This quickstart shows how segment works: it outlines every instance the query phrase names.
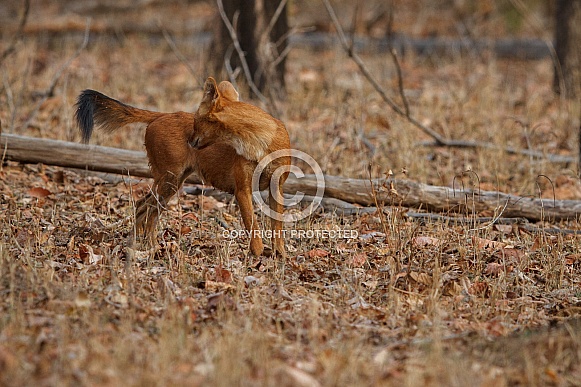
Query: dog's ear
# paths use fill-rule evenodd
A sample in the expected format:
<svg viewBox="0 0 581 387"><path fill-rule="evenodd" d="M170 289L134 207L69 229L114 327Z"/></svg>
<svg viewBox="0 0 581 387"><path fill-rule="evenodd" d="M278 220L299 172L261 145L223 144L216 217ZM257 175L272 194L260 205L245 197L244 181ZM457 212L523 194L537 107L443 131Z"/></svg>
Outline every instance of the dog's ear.
<svg viewBox="0 0 581 387"><path fill-rule="evenodd" d="M226 100L233 101L239 101L239 95L232 84L227 81L223 81L219 84L218 88L218 92L221 98L228 99Z"/></svg>
<svg viewBox="0 0 581 387"><path fill-rule="evenodd" d="M203 116L208 114L212 111L217 100L219 96L217 85L215 79L212 77L208 77L204 85L204 91L203 98L198 108L198 114Z"/></svg>

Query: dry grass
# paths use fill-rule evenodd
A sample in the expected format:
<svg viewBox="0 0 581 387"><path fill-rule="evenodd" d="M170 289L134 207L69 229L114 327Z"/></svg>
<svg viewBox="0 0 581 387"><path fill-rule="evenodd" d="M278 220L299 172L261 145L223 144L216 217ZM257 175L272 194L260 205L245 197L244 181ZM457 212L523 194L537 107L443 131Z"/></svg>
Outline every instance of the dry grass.
<svg viewBox="0 0 581 387"><path fill-rule="evenodd" d="M160 245L153 251L129 251L122 247L130 224L119 223L133 212L133 199L147 189L148 180L134 186L110 183L81 172L52 167L3 162L0 175L0 385L388 385L578 385L581 375L580 313L581 309L581 245L577 236L530 233L518 228L494 227L476 230L474 226L431 222L420 224L402 216L405 209L385 206L383 215L344 217L322 212L287 229L356 229L360 236L354 240L288 239L290 255L283 268L276 262L248 257L247 240L224 240L222 230L243 229L236 206L206 197L182 196L171 204L160 226ZM558 199L581 199L581 187L574 167L496 152L423 147L416 144L425 139L413 126L390 113L338 47L319 53L296 47L289 58L289 94L283 112L294 146L312 155L328 174L367 178L369 164L374 178L391 169L398 176L448 186L469 168L478 174L479 182L465 175L463 183L527 196L554 195L542 174L551 178ZM0 117L5 132L72 140L78 138L72 119L74 99L81 89L94 88L133 105L164 111L193 110L201 97L200 86L164 43L153 43L146 37L131 34L119 40L99 35L63 75L54 95L33 115L39 92L45 90L57 68L81 43L72 37L27 37L1 69ZM578 102L564 102L552 95L550 61L518 62L486 57L460 56L428 59L408 54L401 62L412 112L448 136L566 154L575 153ZM142 149L142 128L131 128L108 136L98 132L94 143ZM387 57L368 54L363 58L396 99L395 68ZM206 74L202 48L183 44L179 47L201 75ZM578 230L579 222L571 221L560 226Z"/></svg>

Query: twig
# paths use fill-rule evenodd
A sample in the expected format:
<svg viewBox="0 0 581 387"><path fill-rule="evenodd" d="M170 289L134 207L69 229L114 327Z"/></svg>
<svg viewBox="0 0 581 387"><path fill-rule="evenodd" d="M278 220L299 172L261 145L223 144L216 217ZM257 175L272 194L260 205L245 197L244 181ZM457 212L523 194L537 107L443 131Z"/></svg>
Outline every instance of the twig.
<svg viewBox="0 0 581 387"><path fill-rule="evenodd" d="M357 22L357 16L359 15L360 11L360 3L358 0L355 4L355 9L353 13L352 23L351 28L350 45L350 49L352 50L355 44L355 38Z"/></svg>
<svg viewBox="0 0 581 387"><path fill-rule="evenodd" d="M291 49L288 39L290 35L295 30L286 26L285 15L282 21L285 26L285 31L281 31L278 27L274 35L282 34L279 36L272 36L273 30L281 19L286 6L288 2L287 0L277 0L278 4L276 10L271 14L271 10L264 8L264 16L271 16L267 26L260 35L259 40L262 62L257 70L256 78L260 79L264 78L264 84L270 86L265 89L265 94L267 94L272 105L276 106L274 101L286 94L284 87L284 75L280 72L284 70L278 68L288 55ZM273 41L274 37L278 40ZM279 49L282 45L283 49Z"/></svg>
<svg viewBox="0 0 581 387"><path fill-rule="evenodd" d="M246 78L249 86L256 96L266 105L270 105L267 99L258 89L254 82L251 74L243 51L240 45L237 35L236 31L227 16L224 9L222 0L217 0L217 3L220 15L223 21L229 32L229 34L232 40L239 57Z"/></svg>
<svg viewBox="0 0 581 387"><path fill-rule="evenodd" d="M54 90L57 84L63 73L71 64L81 53L87 46L89 39L91 19L88 17L86 24L84 36L82 43L72 56L61 66L55 74L48 89L44 94L48 97L54 96Z"/></svg>
<svg viewBox="0 0 581 387"><path fill-rule="evenodd" d="M282 12L287 2L287 0L282 0L279 4L274 14L269 23L269 24L263 33L260 40L265 39L269 36L276 23Z"/></svg>
<svg viewBox="0 0 581 387"><path fill-rule="evenodd" d="M500 147L490 143L465 140L447 140L444 144L436 142L420 142L416 145L423 146L444 146L454 148L472 148L495 149L500 149L509 154L522 155L537 158L543 158L551 162L558 163L571 163L576 162L576 158L572 156L565 156L527 149L519 149L511 147Z"/></svg>
<svg viewBox="0 0 581 387"><path fill-rule="evenodd" d="M19 40L22 34L28 18L30 6L30 0L24 0L24 9L23 14L20 21L19 26L12 40L6 49L2 53L0 56L0 64L13 52L14 52L17 41Z"/></svg>
<svg viewBox="0 0 581 387"><path fill-rule="evenodd" d="M394 112L404 117L413 125L435 140L435 143L428 143L431 145L440 146L470 148L501 149L510 154L518 154L541 158L545 158L549 161L567 163L578 161L570 156L564 156L553 154L546 154L538 151L517 149L510 147L500 147L491 143L485 143L473 141L456 140L448 139L444 137L429 127L424 125L411 115L406 114L405 109L400 108L387 94L385 90L379 84L373 76L363 61L354 51L353 47L350 46L346 37L344 31L339 22L335 12L329 0L322 0L329 14L337 32L340 41L342 46L348 55L357 65L364 76L381 97L390 107Z"/></svg>
<svg viewBox="0 0 581 387"><path fill-rule="evenodd" d="M298 33L304 33L313 31L316 29L313 27L306 27L300 28L294 27L291 28L285 33L275 42L274 41L274 46L277 47L281 45L283 41L290 39L290 37ZM293 47L289 44L285 48L277 57L273 59L269 65L269 69L271 69L278 65L288 54Z"/></svg>
<svg viewBox="0 0 581 387"><path fill-rule="evenodd" d="M292 47L289 44L269 65L269 69L275 68L289 53Z"/></svg>
<svg viewBox="0 0 581 387"><path fill-rule="evenodd" d="M420 213L411 211L405 213L406 217L423 222L427 220L434 221L447 222L453 224L468 224L476 222L477 223L489 223L494 221L495 224L511 225L516 224L520 225L527 224L528 220L525 218L482 217L469 218L465 217L448 216L431 213Z"/></svg>
<svg viewBox="0 0 581 387"><path fill-rule="evenodd" d="M405 112L388 96L384 90L375 79L362 60L354 51L353 47L350 46L346 37L343 29L340 24L333 8L328 0L322 0L328 12L337 31L341 43L350 58L358 65L359 69L386 103L398 114L407 118L409 122L410 122L434 139L441 145L446 145L447 141L445 138L430 128L422 124L411 116L407 116Z"/></svg>
<svg viewBox="0 0 581 387"><path fill-rule="evenodd" d="M6 142L2 150L2 156L0 160L0 172L4 171L3 170L4 161L5 161L8 144ZM2 124L0 119L0 138L2 135Z"/></svg>
<svg viewBox="0 0 581 387"><path fill-rule="evenodd" d="M236 80L236 78L239 72L240 68L241 67L237 67L236 70L233 69L231 63L230 58L234 49L231 45L227 50L225 54L224 61L224 65L228 74L229 79L232 84L235 88L235 89L239 89Z"/></svg>
<svg viewBox="0 0 581 387"><path fill-rule="evenodd" d="M390 53L393 61L396 68L396 72L398 80L398 85L399 93L403 103L405 112L408 118L410 114L409 105L407 99L404 92L403 82L403 78L401 68L397 54L397 52L392 43L393 27L393 19L394 11L392 2L390 2L389 8L389 16L388 20L387 33L389 48Z"/></svg>
<svg viewBox="0 0 581 387"><path fill-rule="evenodd" d="M5 71L2 71L3 90L6 94L6 101L7 107L10 112L10 119L8 128L8 132L11 132L13 128L17 109L16 104L14 100L14 94L7 75ZM25 80L28 73L28 61L26 68L26 70L22 79Z"/></svg>
<svg viewBox="0 0 581 387"><path fill-rule="evenodd" d="M503 208L499 211L498 215L494 217L494 218L484 225L480 227L470 229L469 231L473 232L474 231L478 231L486 229L498 222L499 218L500 220L509 203L508 199L505 203Z"/></svg>
<svg viewBox="0 0 581 387"><path fill-rule="evenodd" d="M71 57L65 62L61 66L54 75L50 85L44 92L40 93L41 99L37 103L31 114L22 127L27 128L38 112L43 103L50 97L54 96L54 92L55 88L63 73L71 64L81 53L86 47L88 43L89 39L90 26L91 22L90 17L87 21L84 36L83 42Z"/></svg>
<svg viewBox="0 0 581 387"><path fill-rule="evenodd" d="M530 233L540 233L540 232L553 235L581 235L581 230L568 229L564 229L553 227L541 227L530 224L526 218L481 217L476 217L472 218L448 216L430 213L420 213L409 211L404 215L411 219L416 220L423 224L428 220L433 221L444 222L452 224L461 225L473 223L487 223L486 227L494 224L505 225L517 225L519 229L522 229Z"/></svg>
<svg viewBox="0 0 581 387"><path fill-rule="evenodd" d="M203 83L198 79L199 73L192 66L187 59L176 46L175 42L167 30L162 26L161 27L162 33L166 41L172 50L172 51L181 63L185 65L188 70L192 75L195 79L198 86L202 87Z"/></svg>
<svg viewBox="0 0 581 387"><path fill-rule="evenodd" d="M239 89L236 79L241 71L241 67L237 67L233 70L230 59L232 56L232 54L235 49L233 45L229 45L224 55L224 64L230 81L237 90ZM238 30L238 22L239 12L235 12L233 16L232 22L234 30Z"/></svg>
<svg viewBox="0 0 581 387"><path fill-rule="evenodd" d="M405 115L409 118L410 114L409 105L406 97L404 91L403 82L403 78L401 69L396 50L392 47L389 51L393 60L396 70L398 82L398 90L404 106Z"/></svg>

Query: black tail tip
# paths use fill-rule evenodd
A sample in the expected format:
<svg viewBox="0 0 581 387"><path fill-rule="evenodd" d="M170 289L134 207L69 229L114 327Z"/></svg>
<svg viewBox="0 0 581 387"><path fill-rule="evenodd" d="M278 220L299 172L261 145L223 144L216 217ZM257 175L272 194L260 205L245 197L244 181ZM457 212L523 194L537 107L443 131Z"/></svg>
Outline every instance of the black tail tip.
<svg viewBox="0 0 581 387"><path fill-rule="evenodd" d="M91 137L94 126L94 114L95 102L98 92L88 89L83 91L82 91L78 98L76 103L75 120L80 130L83 143L88 143Z"/></svg>

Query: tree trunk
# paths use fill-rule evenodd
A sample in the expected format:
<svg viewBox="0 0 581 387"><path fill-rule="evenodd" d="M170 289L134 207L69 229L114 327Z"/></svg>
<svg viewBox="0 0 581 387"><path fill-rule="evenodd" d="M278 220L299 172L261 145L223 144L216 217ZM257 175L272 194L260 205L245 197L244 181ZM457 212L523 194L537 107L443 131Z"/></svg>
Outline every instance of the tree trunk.
<svg viewBox="0 0 581 387"><path fill-rule="evenodd" d="M567 98L581 97L581 0L557 0L555 23L555 48L557 59L554 70L554 78L553 85L555 92L561 94Z"/></svg>
<svg viewBox="0 0 581 387"><path fill-rule="evenodd" d="M237 37L244 54L253 82L263 94L267 89L284 90L284 75L286 63L284 57L279 60L279 56L287 47L288 22L286 8L286 4L269 34L263 37L263 33L272 19L282 0L222 0L226 17L236 29ZM224 66L226 57L230 54L228 58L233 70L242 66L238 56L232 48L233 42L228 30L219 15L209 56L215 75L225 80L228 75ZM245 76L240 70L238 77ZM270 66L276 60L276 65Z"/></svg>
<svg viewBox="0 0 581 387"><path fill-rule="evenodd" d="M246 59L253 81L262 92L264 85L263 80L258 77L261 69L261 64L259 60L257 37L255 36L256 30L256 24L259 17L258 16L256 8L255 0L240 0L238 3L238 9L240 12L237 31L238 38Z"/></svg>
<svg viewBox="0 0 581 387"><path fill-rule="evenodd" d="M391 180L389 189L380 188L384 180L364 180L329 176L325 176L325 196L367 206L380 204L428 209L428 210L458 213L475 213L487 216L522 217L534 220L545 220L550 221L567 219L572 220L581 217L581 201L525 198L498 192L466 189L462 190L428 185L406 180ZM147 158L144 152L133 151L97 146L88 146L76 143L5 134L0 137L0 146L6 159L31 163L42 163L74 168L145 177L150 177ZM317 190L317 181L315 176L309 175L299 179L291 174L284 185L285 193L293 193L301 191L308 195L314 195ZM187 182L201 184L197 177L191 175ZM373 182L374 189L370 188Z"/></svg>
<svg viewBox="0 0 581 387"><path fill-rule="evenodd" d="M223 0L223 6L227 17L235 28L240 45L245 54L245 59L253 76L258 72L259 66L257 45L255 37L256 13L255 0ZM225 70L225 61L229 60L233 69L241 66L239 57L233 49L233 43L229 31L219 15L218 16L215 24L214 37L209 54L214 70L215 76L225 79L228 75ZM226 58L229 52L230 56Z"/></svg>
<svg viewBox="0 0 581 387"><path fill-rule="evenodd" d="M288 45L288 35L289 29L287 11L287 4L285 3L280 14L277 18L269 35L270 45L271 49L265 61L265 66L275 61L279 62L270 71L268 75L268 81L273 87L273 89L281 91L279 97L284 97L285 90L285 78L284 78L286 67L286 52ZM264 25L268 26L276 15L277 11L283 0L264 0Z"/></svg>

